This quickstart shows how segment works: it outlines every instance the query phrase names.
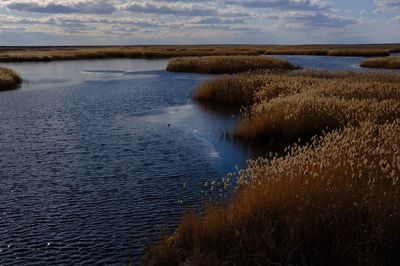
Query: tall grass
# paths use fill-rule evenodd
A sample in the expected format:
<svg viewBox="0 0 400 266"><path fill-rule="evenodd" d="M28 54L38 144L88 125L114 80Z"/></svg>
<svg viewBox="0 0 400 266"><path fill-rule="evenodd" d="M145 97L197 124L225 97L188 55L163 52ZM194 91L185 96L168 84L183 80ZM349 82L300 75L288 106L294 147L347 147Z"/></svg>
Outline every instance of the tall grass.
<svg viewBox="0 0 400 266"><path fill-rule="evenodd" d="M213 74L227 74L251 71L254 70L266 69L289 70L297 68L285 59L262 56L207 56L205 57L184 57L174 58L170 60L166 70L176 72L187 72Z"/></svg>
<svg viewBox="0 0 400 266"><path fill-rule="evenodd" d="M270 76L262 72L247 72L242 74L230 75L223 75L207 81L203 82L195 92L194 99L200 101L209 103L216 105L238 107L245 105L253 105L255 93L265 84L269 81Z"/></svg>
<svg viewBox="0 0 400 266"><path fill-rule="evenodd" d="M341 131L334 131L323 137L313 139L312 143L306 146L294 146L288 150L288 155L269 159L260 159L250 162L248 169L240 173L238 192L227 208L218 207L208 208L203 216L191 215L184 217L177 231L173 236L150 249L144 261L144 265L397 265L400 260L400 183L400 122L398 120L391 123L378 125L371 122L362 123L359 127L349 127Z"/></svg>
<svg viewBox="0 0 400 266"><path fill-rule="evenodd" d="M393 56L389 57L379 58L374 58L362 61L360 65L362 67L371 68L375 68L394 69L400 69L400 57L398 56Z"/></svg>
<svg viewBox="0 0 400 266"><path fill-rule="evenodd" d="M195 99L219 105L243 105L247 106L243 122L233 133L236 137L248 140L262 140L266 139L288 142L301 138L309 138L324 131L345 127L349 124L357 125L364 121L371 121L382 123L393 120L400 116L400 75L388 73L361 73L345 71L334 73L319 71L295 71L297 72L267 73L248 73L222 77L203 83L195 94Z"/></svg>
<svg viewBox="0 0 400 266"><path fill-rule="evenodd" d="M0 91L5 90L10 90L18 88L18 86L22 83L22 79L18 73L13 70L6 68L0 67Z"/></svg>
<svg viewBox="0 0 400 266"><path fill-rule="evenodd" d="M297 138L306 139L285 149L283 156L271 155L250 161L247 169L239 171L236 192L227 206L209 206L202 215L193 214L185 215L175 234L150 248L143 260L144 265L396 265L400 262L400 143L400 75L386 72L364 73L346 71L334 72L302 70L298 71L270 71L224 75L203 83L196 92L195 99L215 105L242 106L243 121L233 133L237 138L249 140L281 140L296 143Z"/></svg>

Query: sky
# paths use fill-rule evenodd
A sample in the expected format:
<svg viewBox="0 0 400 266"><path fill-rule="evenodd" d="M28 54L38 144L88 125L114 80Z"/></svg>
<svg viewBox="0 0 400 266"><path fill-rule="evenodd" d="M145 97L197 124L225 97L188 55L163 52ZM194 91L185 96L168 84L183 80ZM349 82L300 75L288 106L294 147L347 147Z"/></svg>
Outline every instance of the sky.
<svg viewBox="0 0 400 266"><path fill-rule="evenodd" d="M196 0L151 0L147 1L131 0L0 0L0 45L84 45L197 44L235 43L240 44L300 44L323 43L400 43L400 0Z"/></svg>

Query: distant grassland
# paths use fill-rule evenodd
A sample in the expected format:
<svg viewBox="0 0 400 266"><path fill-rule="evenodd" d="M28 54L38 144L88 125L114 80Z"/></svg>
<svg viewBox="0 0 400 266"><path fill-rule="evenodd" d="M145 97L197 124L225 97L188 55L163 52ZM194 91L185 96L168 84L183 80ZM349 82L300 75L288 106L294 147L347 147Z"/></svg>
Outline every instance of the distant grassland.
<svg viewBox="0 0 400 266"><path fill-rule="evenodd" d="M22 83L22 79L18 73L10 69L0 67L0 91L16 89Z"/></svg>
<svg viewBox="0 0 400 266"><path fill-rule="evenodd" d="M297 68L285 59L262 56L205 56L203 57L180 57L171 59L167 67L167 71L178 72L186 72L210 74L230 74L255 70L271 69L288 70L292 70Z"/></svg>
<svg viewBox="0 0 400 266"><path fill-rule="evenodd" d="M46 61L61 60L95 59L114 58L144 58L148 59L157 58L167 58L189 56L206 56L229 55L249 55L272 54L288 54L311 55L350 56L386 56L391 52L400 51L400 44L382 44L380 45L279 45L181 45L137 46L81 47L0 47L0 62Z"/></svg>
<svg viewBox="0 0 400 266"><path fill-rule="evenodd" d="M176 232L170 237L151 247L143 259L143 265L361 265L398 265L400 258L400 125L400 75L386 72L364 73L344 71L334 73L321 71L302 71L280 72L271 71L225 75L203 83L196 92L195 99L218 106L222 105L242 107L243 121L233 133L237 138L254 141L282 141L292 144L283 151L284 155L268 155L249 162L248 168L237 173L237 186L233 197L227 206L208 206L203 215L186 214ZM227 177L220 186L233 183Z"/></svg>
<svg viewBox="0 0 400 266"><path fill-rule="evenodd" d="M400 69L400 56L389 56L391 57L375 58L369 59L364 61L361 63L361 67L374 68L393 69Z"/></svg>

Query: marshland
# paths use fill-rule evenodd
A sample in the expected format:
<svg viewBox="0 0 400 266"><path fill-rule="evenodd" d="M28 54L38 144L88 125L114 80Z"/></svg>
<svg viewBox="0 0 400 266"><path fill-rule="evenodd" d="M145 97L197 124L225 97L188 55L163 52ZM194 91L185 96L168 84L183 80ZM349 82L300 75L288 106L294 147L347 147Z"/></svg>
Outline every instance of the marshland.
<svg viewBox="0 0 400 266"><path fill-rule="evenodd" d="M124 47L127 51L114 47L8 48L0 54L0 60L9 73L18 73L24 80L19 89L0 92L1 137L0 141L1 187L0 226L6 233L0 243L0 265L38 263L180 265L255 265L259 264L304 265L395 265L398 261L399 186L400 161L399 118L400 74L396 71L379 71L359 66L368 54L348 56L356 50L373 49L376 57L400 48L394 45L335 46L168 46ZM346 49L346 54L335 52L329 55L320 51ZM140 57L131 51L142 49Z"/></svg>
<svg viewBox="0 0 400 266"><path fill-rule="evenodd" d="M377 44L373 45L361 44L359 45L178 45L116 46L106 47L108 46L56 47L0 47L0 62L19 62L36 61L75 60L121 58L139 58L153 59L189 56L219 56L242 55L260 55L264 54L277 55L308 55L331 56L350 56L373 57L388 56L392 53L400 51L400 44Z"/></svg>
<svg viewBox="0 0 400 266"><path fill-rule="evenodd" d="M396 265L400 259L398 245L400 232L395 225L400 221L399 204L400 153L399 124L400 74L393 72L371 72L307 70L288 71L283 69L247 72L239 74L219 76L204 82L198 87L194 95L194 100L214 105L240 108L242 119L230 133L233 138L247 142L266 143L287 147L280 153L263 155L249 162L247 168L236 172L236 191L228 203L207 207L202 214L190 213L185 216L174 234L150 248L143 261L144 265L179 265L186 263L193 265L384 265ZM221 181L224 186L231 185L231 178Z"/></svg>

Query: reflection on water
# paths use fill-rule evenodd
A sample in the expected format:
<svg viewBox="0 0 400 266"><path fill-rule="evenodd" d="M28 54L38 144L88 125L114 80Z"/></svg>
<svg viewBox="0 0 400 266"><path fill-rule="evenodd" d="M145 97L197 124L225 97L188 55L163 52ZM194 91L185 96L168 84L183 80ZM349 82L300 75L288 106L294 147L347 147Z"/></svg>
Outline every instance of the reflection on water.
<svg viewBox="0 0 400 266"><path fill-rule="evenodd" d="M205 181L219 178L234 170L236 163L244 168L246 160L259 154L255 148L231 141L223 136L238 122L235 112L217 110L191 102L192 94L201 81L210 77L206 75L165 72L167 60L135 60L124 59L39 63L25 63L3 64L19 71L27 81L20 90L0 93L0 230L0 265L43 265L52 264L85 265L124 264L131 255L136 262L149 240L158 238L160 232L170 232L178 222L182 212L189 209L200 208L208 198L203 192ZM298 56L287 56L292 62L308 67L325 67L329 69L353 69L361 59L354 58Z"/></svg>

